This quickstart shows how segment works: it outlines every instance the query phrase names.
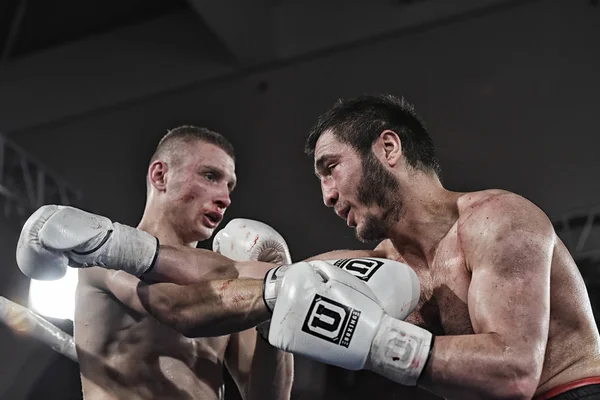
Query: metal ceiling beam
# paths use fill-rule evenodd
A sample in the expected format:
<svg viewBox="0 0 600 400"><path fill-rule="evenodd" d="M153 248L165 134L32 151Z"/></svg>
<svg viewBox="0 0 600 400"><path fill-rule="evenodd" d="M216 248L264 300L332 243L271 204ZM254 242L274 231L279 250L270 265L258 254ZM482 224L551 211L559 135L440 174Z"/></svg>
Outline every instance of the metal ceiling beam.
<svg viewBox="0 0 600 400"><path fill-rule="evenodd" d="M7 62L12 52L15 43L16 43L23 19L25 15L27 7L27 0L20 0L11 23L8 35L4 44L2 53L0 57L0 66Z"/></svg>
<svg viewBox="0 0 600 400"><path fill-rule="evenodd" d="M75 189L61 177L51 171L45 166L0 133L0 201L4 217L15 222L19 228L34 210L45 204L58 204L67 205L79 203L81 196L81 192Z"/></svg>

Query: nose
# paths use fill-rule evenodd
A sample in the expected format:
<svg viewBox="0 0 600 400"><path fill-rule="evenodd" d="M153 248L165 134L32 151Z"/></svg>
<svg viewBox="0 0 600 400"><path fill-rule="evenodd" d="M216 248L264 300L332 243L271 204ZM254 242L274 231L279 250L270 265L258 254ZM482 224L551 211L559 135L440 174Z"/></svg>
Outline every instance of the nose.
<svg viewBox="0 0 600 400"><path fill-rule="evenodd" d="M226 189L219 194L220 195L216 197L215 202L218 206L220 208L224 210L230 206L231 202L229 190L227 187Z"/></svg>
<svg viewBox="0 0 600 400"><path fill-rule="evenodd" d="M321 186L324 204L328 207L334 207L337 202L339 197L339 193L331 181L327 180L321 180Z"/></svg>

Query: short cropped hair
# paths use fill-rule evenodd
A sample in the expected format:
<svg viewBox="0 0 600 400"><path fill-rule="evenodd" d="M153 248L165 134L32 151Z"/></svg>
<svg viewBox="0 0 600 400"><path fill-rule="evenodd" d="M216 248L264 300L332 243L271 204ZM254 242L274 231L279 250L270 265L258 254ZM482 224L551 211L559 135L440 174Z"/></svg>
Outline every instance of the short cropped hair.
<svg viewBox="0 0 600 400"><path fill-rule="evenodd" d="M317 141L324 132L329 131L341 142L348 144L364 157L370 152L375 141L384 130L392 130L398 135L402 143L402 152L409 165L421 170L430 170L440 177L441 169L434 150L433 142L420 118L416 114L413 107L403 99L390 95L366 95L346 100L340 99L328 110L319 117L316 123L312 128L305 144L305 151L307 155L314 156Z"/></svg>
<svg viewBox="0 0 600 400"><path fill-rule="evenodd" d="M192 142L201 141L215 145L219 147L235 161L235 154L233 146L224 136L207 128L188 125L183 125L170 130L159 142L150 160L150 164L168 154L173 154L176 150L177 145L182 143L187 144Z"/></svg>
<svg viewBox="0 0 600 400"><path fill-rule="evenodd" d="M149 165L151 165L155 160L168 158L172 166L177 165L180 161L179 156L184 145L194 142L200 141L218 146L220 148L235 161L235 154L233 146L224 136L207 128L188 125L183 125L170 130L159 142L150 160ZM147 194L150 190L150 181L146 176Z"/></svg>

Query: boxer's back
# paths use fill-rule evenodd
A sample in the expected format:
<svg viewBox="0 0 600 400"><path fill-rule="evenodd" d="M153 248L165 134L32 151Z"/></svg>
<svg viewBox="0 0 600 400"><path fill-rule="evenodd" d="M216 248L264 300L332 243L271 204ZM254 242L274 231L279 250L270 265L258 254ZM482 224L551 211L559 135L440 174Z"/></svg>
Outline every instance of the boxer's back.
<svg viewBox="0 0 600 400"><path fill-rule="evenodd" d="M222 364L229 337L189 339L150 318L140 316L122 306L114 297L95 286L93 281L86 280L86 274L105 273L92 270L80 272L80 281L77 291L77 304L85 304L76 310L75 335L82 376L83 387L86 400L114 398L119 399L217 399L222 385Z"/></svg>

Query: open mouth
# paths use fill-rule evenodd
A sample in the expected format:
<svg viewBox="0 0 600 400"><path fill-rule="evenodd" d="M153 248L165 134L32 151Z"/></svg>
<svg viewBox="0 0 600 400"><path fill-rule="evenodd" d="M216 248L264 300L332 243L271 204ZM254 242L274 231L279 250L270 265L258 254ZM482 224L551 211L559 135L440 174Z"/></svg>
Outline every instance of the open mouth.
<svg viewBox="0 0 600 400"><path fill-rule="evenodd" d="M208 220L211 224L216 225L221 222L222 218L222 216L220 213L216 212L210 212L204 214Z"/></svg>

